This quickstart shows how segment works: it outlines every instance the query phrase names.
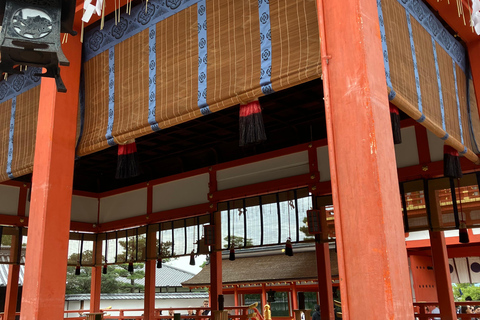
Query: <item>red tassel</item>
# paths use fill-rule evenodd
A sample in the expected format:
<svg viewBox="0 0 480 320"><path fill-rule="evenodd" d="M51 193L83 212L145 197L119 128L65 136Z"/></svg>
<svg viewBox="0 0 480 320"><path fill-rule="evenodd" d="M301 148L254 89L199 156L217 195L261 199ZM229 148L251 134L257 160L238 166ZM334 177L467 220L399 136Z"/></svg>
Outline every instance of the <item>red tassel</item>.
<svg viewBox="0 0 480 320"><path fill-rule="evenodd" d="M398 144L402 143L401 133L400 118L400 114L399 110L395 105L391 104L389 105L390 112L392 129L394 144Z"/></svg>
<svg viewBox="0 0 480 320"><path fill-rule="evenodd" d="M76 268L75 269L75 275L80 275L80 269L81 271L80 266L80 265L77 264Z"/></svg>
<svg viewBox="0 0 480 320"><path fill-rule="evenodd" d="M286 242L285 251L285 255L289 256L293 256L293 249L291 241L291 238L289 237Z"/></svg>
<svg viewBox="0 0 480 320"><path fill-rule="evenodd" d="M239 126L240 131L239 146L245 146L258 143L266 140L266 137L261 107L258 100L250 102L246 105L240 105Z"/></svg>
<svg viewBox="0 0 480 320"><path fill-rule="evenodd" d="M116 179L122 179L135 177L140 174L139 163L136 144L134 140L132 142L128 142L122 145L118 145L118 155L117 164Z"/></svg>
<svg viewBox="0 0 480 320"><path fill-rule="evenodd" d="M103 267L103 274L107 274L107 266L106 263Z"/></svg>
<svg viewBox="0 0 480 320"><path fill-rule="evenodd" d="M230 248L229 259L230 261L234 261L235 259L235 251L233 243Z"/></svg>
<svg viewBox="0 0 480 320"><path fill-rule="evenodd" d="M128 267L128 272L133 273L134 271L134 267L133 262L129 262Z"/></svg>
<svg viewBox="0 0 480 320"><path fill-rule="evenodd" d="M468 230L466 227L466 225L464 221L460 222L459 231L459 242L462 243L467 244L470 242L469 239Z"/></svg>
<svg viewBox="0 0 480 320"><path fill-rule="evenodd" d="M460 178L463 176L459 158L459 154L457 150L450 146L445 144L444 147L444 175L445 177L456 178Z"/></svg>

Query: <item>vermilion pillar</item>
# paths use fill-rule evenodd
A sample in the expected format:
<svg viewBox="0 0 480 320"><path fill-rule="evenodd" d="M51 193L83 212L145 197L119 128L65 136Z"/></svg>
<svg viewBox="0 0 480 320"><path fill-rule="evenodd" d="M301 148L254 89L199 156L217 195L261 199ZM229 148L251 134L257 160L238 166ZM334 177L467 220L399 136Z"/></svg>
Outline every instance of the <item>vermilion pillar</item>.
<svg viewBox="0 0 480 320"><path fill-rule="evenodd" d="M321 314L321 319L331 320L335 320L334 311L333 298L332 285L332 281L330 260L329 243L320 243L320 235L315 235L316 261L317 269L318 287L320 300L319 302Z"/></svg>
<svg viewBox="0 0 480 320"><path fill-rule="evenodd" d="M100 312L101 285L102 275L102 241L97 238L94 250L95 261L96 265L92 268L91 281L90 304L90 312L95 313Z"/></svg>
<svg viewBox="0 0 480 320"><path fill-rule="evenodd" d="M323 79L332 191L335 211L335 225L337 244L343 319L413 319L412 301L400 201L395 157L389 112L386 82L379 28L377 5L375 0L317 0L321 46Z"/></svg>
<svg viewBox="0 0 480 320"><path fill-rule="evenodd" d="M29 219L28 240L22 301L21 320L58 319L63 319L70 219L76 128L81 58L82 47L78 36L69 38L68 44L62 46L64 52L70 63L70 67L62 69L61 75L68 91L67 93L57 93L55 80L50 78L42 78L41 85L38 120L32 183L32 193Z"/></svg>
<svg viewBox="0 0 480 320"><path fill-rule="evenodd" d="M448 255L443 231L430 231L430 239L433 264L435 276L435 280L440 311L443 320L456 320L457 316L451 283L451 279L448 259Z"/></svg>
<svg viewBox="0 0 480 320"><path fill-rule="evenodd" d="M7 287L5 300L4 315L4 320L15 320L16 318L15 314L17 309L18 289L20 266L19 264L13 264L9 266L9 269ZM27 188L25 184L24 186L20 188L17 215L21 217L25 217L25 212L27 196ZM18 237L19 235L12 237L11 245L10 254L12 261L19 261L18 253L20 252L18 246L22 245L19 241Z"/></svg>

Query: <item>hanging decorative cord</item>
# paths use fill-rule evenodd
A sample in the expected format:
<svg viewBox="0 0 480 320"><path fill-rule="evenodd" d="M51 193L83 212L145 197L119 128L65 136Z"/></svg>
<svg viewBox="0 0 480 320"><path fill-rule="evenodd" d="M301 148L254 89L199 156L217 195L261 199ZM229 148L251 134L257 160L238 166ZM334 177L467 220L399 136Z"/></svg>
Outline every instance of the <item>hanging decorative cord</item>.
<svg viewBox="0 0 480 320"><path fill-rule="evenodd" d="M135 261L136 263L139 259L138 256L139 248L138 244L139 236L139 228L136 228L136 244L135 249L136 247L135 259L136 257Z"/></svg>
<svg viewBox="0 0 480 320"><path fill-rule="evenodd" d="M1 249L2 240L3 232L3 226L0 226L0 251Z"/></svg>
<svg viewBox="0 0 480 320"><path fill-rule="evenodd" d="M118 259L118 233L119 232L115 231L115 263L117 263Z"/></svg>
<svg viewBox="0 0 480 320"><path fill-rule="evenodd" d="M235 241L234 224L235 218L236 217L232 216L232 235L231 237L229 232L229 240L228 238L230 249L229 256L229 260L232 261L236 260L235 259L235 252L234 239ZM230 222L230 202L227 202L227 205L228 219Z"/></svg>
<svg viewBox="0 0 480 320"><path fill-rule="evenodd" d="M105 254L104 260L105 262L103 268L103 274L107 274L107 270L108 256L108 236L105 232L105 251L104 256Z"/></svg>
<svg viewBox="0 0 480 320"><path fill-rule="evenodd" d="M187 219L184 219L184 243L185 241L184 248L184 254L187 254L188 248L188 244L187 227Z"/></svg>
<svg viewBox="0 0 480 320"><path fill-rule="evenodd" d="M126 231L126 261L128 261L128 269L127 267L128 272L132 273L134 272L133 259L133 255L132 253L130 259L128 259L128 254L129 252L128 247L129 249L128 242L128 231Z"/></svg>
<svg viewBox="0 0 480 320"><path fill-rule="evenodd" d="M466 214L463 210L461 194L461 187L460 180L459 178L457 182L458 184L458 197L460 205L460 214L459 235L459 242L461 243L465 243L465 244L469 243L469 239L468 230L466 226Z"/></svg>
<svg viewBox="0 0 480 320"><path fill-rule="evenodd" d="M197 242L195 242L195 227L194 230L193 239L194 241L192 250L190 254L190 265L195 265L195 244L197 244L197 253L199 252L200 240L197 240ZM187 251L187 241L186 230L185 233L185 254ZM185 221L185 231L186 229L186 219Z"/></svg>
<svg viewBox="0 0 480 320"><path fill-rule="evenodd" d="M289 236L286 241L285 250L285 255L289 256L293 256L293 249L291 239L291 225L290 212L291 208L295 208L295 207L292 200L289 200L288 203L288 222Z"/></svg>
<svg viewBox="0 0 480 320"><path fill-rule="evenodd" d="M162 259L161 242L161 232L162 228L161 227L161 223L159 223L158 226L158 245L157 262L157 268L162 268Z"/></svg>

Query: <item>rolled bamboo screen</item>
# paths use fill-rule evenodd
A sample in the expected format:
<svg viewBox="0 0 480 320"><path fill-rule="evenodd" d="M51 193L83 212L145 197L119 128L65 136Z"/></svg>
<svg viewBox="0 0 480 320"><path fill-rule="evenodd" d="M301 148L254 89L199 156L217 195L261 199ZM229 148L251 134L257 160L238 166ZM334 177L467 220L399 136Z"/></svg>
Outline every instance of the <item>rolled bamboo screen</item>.
<svg viewBox="0 0 480 320"><path fill-rule="evenodd" d="M384 58L390 101L411 117L419 122L436 135L475 163L480 163L476 153L478 149L477 143L479 136L480 121L474 92L469 75L469 66L464 48L443 26L422 1L408 0L382 0L377 2L378 6L382 42L384 53Z"/></svg>

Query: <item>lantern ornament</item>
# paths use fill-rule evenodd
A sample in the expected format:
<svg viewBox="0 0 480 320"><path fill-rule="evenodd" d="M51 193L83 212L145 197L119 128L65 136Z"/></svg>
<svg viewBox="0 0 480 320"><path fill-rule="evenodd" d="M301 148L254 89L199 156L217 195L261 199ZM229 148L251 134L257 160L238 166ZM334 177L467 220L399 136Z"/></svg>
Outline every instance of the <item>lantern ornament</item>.
<svg viewBox="0 0 480 320"><path fill-rule="evenodd" d="M46 72L35 75L55 78L58 92L66 92L66 88L61 78L59 65L64 66L69 66L69 62L61 49L60 33L68 33L72 35L76 35L72 28L74 19L76 2L72 0L0 0L0 13L3 12L2 27L0 35L0 51L1 55L0 72L4 74L23 74L21 66L29 66L45 68Z"/></svg>

